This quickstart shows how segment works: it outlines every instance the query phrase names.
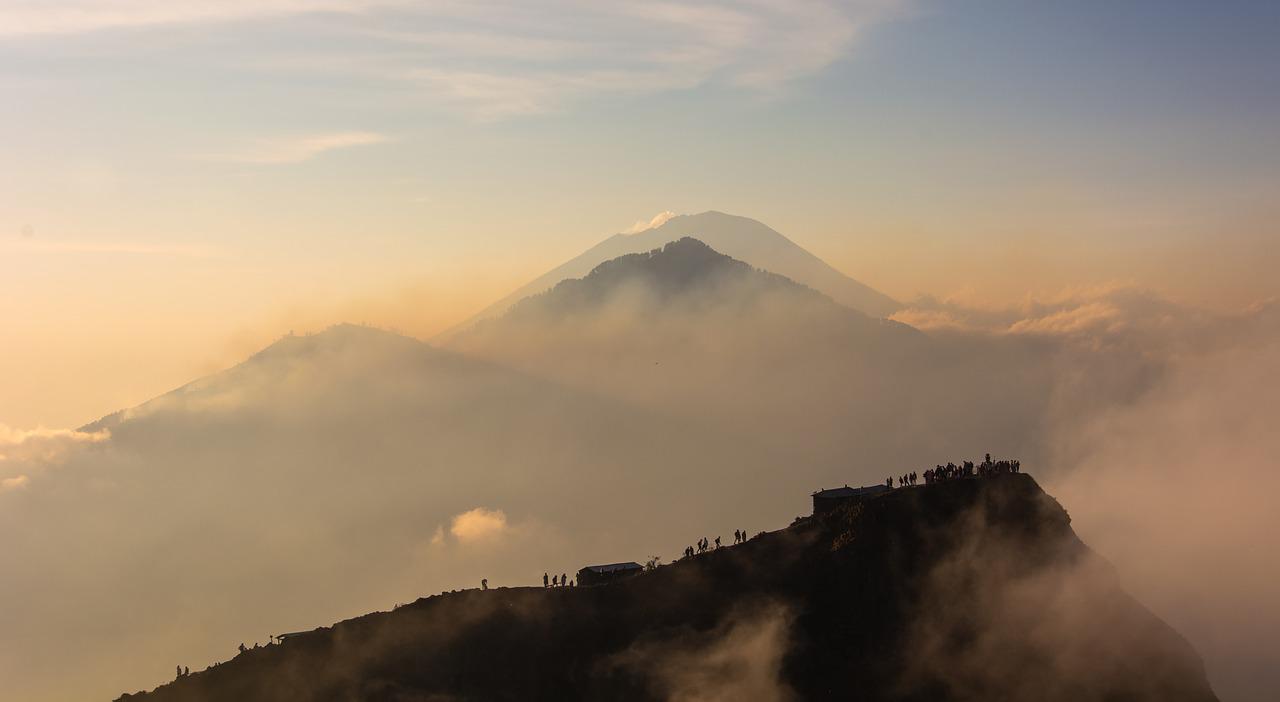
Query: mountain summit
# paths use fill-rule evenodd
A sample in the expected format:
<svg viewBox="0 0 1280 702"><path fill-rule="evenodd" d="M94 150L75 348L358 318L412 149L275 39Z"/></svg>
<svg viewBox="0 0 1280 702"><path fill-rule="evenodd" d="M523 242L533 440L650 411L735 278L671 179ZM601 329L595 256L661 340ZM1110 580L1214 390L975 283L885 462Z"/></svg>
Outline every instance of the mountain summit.
<svg viewBox="0 0 1280 702"><path fill-rule="evenodd" d="M687 237L696 238L717 251L756 267L779 274L826 294L839 303L873 317L885 317L901 307L895 300L841 273L776 231L756 220L714 211L693 215L679 215L654 228L633 234L616 234L532 281L485 309L460 327L465 329L480 320L499 316L522 299L550 289L562 280L583 277L602 263L629 254L640 253L660 248L667 243Z"/></svg>
<svg viewBox="0 0 1280 702"><path fill-rule="evenodd" d="M616 296L642 291L657 304L679 297L692 298L699 294L714 294L718 288L732 287L733 295L714 295L716 302L724 304L750 304L754 298L771 293L782 293L836 309L829 299L815 291L783 276L754 268L746 263L719 252L697 239L685 237L648 252L627 254L600 264L584 277L562 280L549 290L520 301L509 310L508 317L518 319L536 310L543 313L568 314L586 308L608 305ZM854 314L842 309L844 314Z"/></svg>

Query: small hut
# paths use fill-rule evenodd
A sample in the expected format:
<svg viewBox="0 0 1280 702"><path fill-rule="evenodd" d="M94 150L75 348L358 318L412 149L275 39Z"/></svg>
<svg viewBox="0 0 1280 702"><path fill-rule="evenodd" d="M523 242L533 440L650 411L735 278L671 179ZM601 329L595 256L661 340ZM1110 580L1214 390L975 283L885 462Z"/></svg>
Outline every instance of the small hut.
<svg viewBox="0 0 1280 702"><path fill-rule="evenodd" d="M634 562L624 562L604 565L592 565L584 567L577 572L577 584L583 586L600 585L633 576L643 571L643 567L639 564Z"/></svg>
<svg viewBox="0 0 1280 702"><path fill-rule="evenodd" d="M853 488L846 485L844 487L817 491L812 494L813 502L813 514L820 514L834 509L842 505L859 502L865 499L887 492L892 489L885 485L877 485L865 487Z"/></svg>

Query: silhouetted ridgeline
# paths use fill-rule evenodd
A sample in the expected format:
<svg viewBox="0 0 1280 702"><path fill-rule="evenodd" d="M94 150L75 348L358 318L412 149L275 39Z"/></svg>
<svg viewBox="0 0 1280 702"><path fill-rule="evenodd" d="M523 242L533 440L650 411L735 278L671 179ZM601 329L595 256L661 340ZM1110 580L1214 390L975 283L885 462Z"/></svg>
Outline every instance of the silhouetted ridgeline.
<svg viewBox="0 0 1280 702"><path fill-rule="evenodd" d="M1118 588L1109 568L1073 535L1066 512L1027 475L1004 475L895 490L853 506L798 520L794 525L602 587L472 590L423 599L390 612L371 614L236 656L233 660L129 699L151 702L225 700L647 700L719 693L720 699L1001 700L1214 700L1197 655L1178 634Z"/></svg>

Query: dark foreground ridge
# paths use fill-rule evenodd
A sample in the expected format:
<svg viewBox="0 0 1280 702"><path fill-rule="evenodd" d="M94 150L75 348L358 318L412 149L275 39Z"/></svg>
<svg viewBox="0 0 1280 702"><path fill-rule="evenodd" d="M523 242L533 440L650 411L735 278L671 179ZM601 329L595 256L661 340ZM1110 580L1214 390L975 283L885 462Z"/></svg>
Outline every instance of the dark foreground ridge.
<svg viewBox="0 0 1280 702"><path fill-rule="evenodd" d="M121 697L148 702L286 700L436 701L455 700L936 700L1137 701L1215 700L1198 657L1182 637L1120 589L1109 567L1073 535L1066 512L1026 474L1007 474L890 490L799 520L789 527L598 587L470 590L422 599L391 612L371 614L247 651L226 663L185 676L150 693Z"/></svg>

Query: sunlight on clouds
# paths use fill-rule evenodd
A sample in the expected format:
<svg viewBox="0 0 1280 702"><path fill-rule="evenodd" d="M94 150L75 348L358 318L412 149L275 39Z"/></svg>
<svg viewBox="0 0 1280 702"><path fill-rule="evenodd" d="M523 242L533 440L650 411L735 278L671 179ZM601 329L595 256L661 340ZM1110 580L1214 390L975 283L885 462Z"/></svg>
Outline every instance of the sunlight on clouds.
<svg viewBox="0 0 1280 702"><path fill-rule="evenodd" d="M0 3L0 37L11 36L73 34L111 29L204 22L227 22L297 14L326 12L339 13L360 12L375 6L393 4L383 0L173 0L166 2L156 2L152 0L6 0Z"/></svg>
<svg viewBox="0 0 1280 702"><path fill-rule="evenodd" d="M503 510L491 510L478 507L457 515L453 518L450 531L459 542L464 544L485 542L502 535L508 528L507 518Z"/></svg>
<svg viewBox="0 0 1280 702"><path fill-rule="evenodd" d="M847 55L866 28L906 15L906 0L762 0L750 3L709 0L691 3L606 0L590 3L550 0L533 9L526 3L504 0L488 3L412 3L389 0L262 0L257 2L190 0L158 3L141 0L55 0L51 2L0 3L0 38L54 36L128 28L145 29L177 24L288 23L291 32L315 38L286 50L257 44L237 29L237 40L248 44L237 64L267 73L306 73L391 81L482 122L554 111L575 100L595 95L644 96L716 83L769 94L795 78L818 72ZM257 163L283 163L303 160L317 153L296 142L216 159Z"/></svg>
<svg viewBox="0 0 1280 702"><path fill-rule="evenodd" d="M890 318L927 331L956 331L1024 335L1108 338L1130 333L1144 335L1150 338L1165 338L1198 330L1202 333L1214 325L1216 319L1204 311L1171 302L1144 288L1119 284L1069 290L1042 299L1029 297L1013 305L990 305L960 297L943 299L927 296L916 299ZM1245 316L1258 313L1260 307L1244 311Z"/></svg>
<svg viewBox="0 0 1280 702"><path fill-rule="evenodd" d="M30 481L27 475L19 475L11 478L0 479L0 493L8 492L26 487Z"/></svg>
<svg viewBox="0 0 1280 702"><path fill-rule="evenodd" d="M647 221L639 220L629 229L624 233L633 234L656 228L665 223L672 218L677 216L676 213L669 211L663 211Z"/></svg>
<svg viewBox="0 0 1280 702"><path fill-rule="evenodd" d="M52 429L41 427L34 429L16 429L0 422L0 493L26 488L30 482L29 475L42 470L56 463L61 463L76 446L104 442L111 437L109 431L86 432L72 429Z"/></svg>
<svg viewBox="0 0 1280 702"><path fill-rule="evenodd" d="M96 432L86 432L70 429L50 429L42 427L34 429L16 429L0 423L0 460L51 460L59 456L71 445L102 442L110 439L110 432L104 429Z"/></svg>

